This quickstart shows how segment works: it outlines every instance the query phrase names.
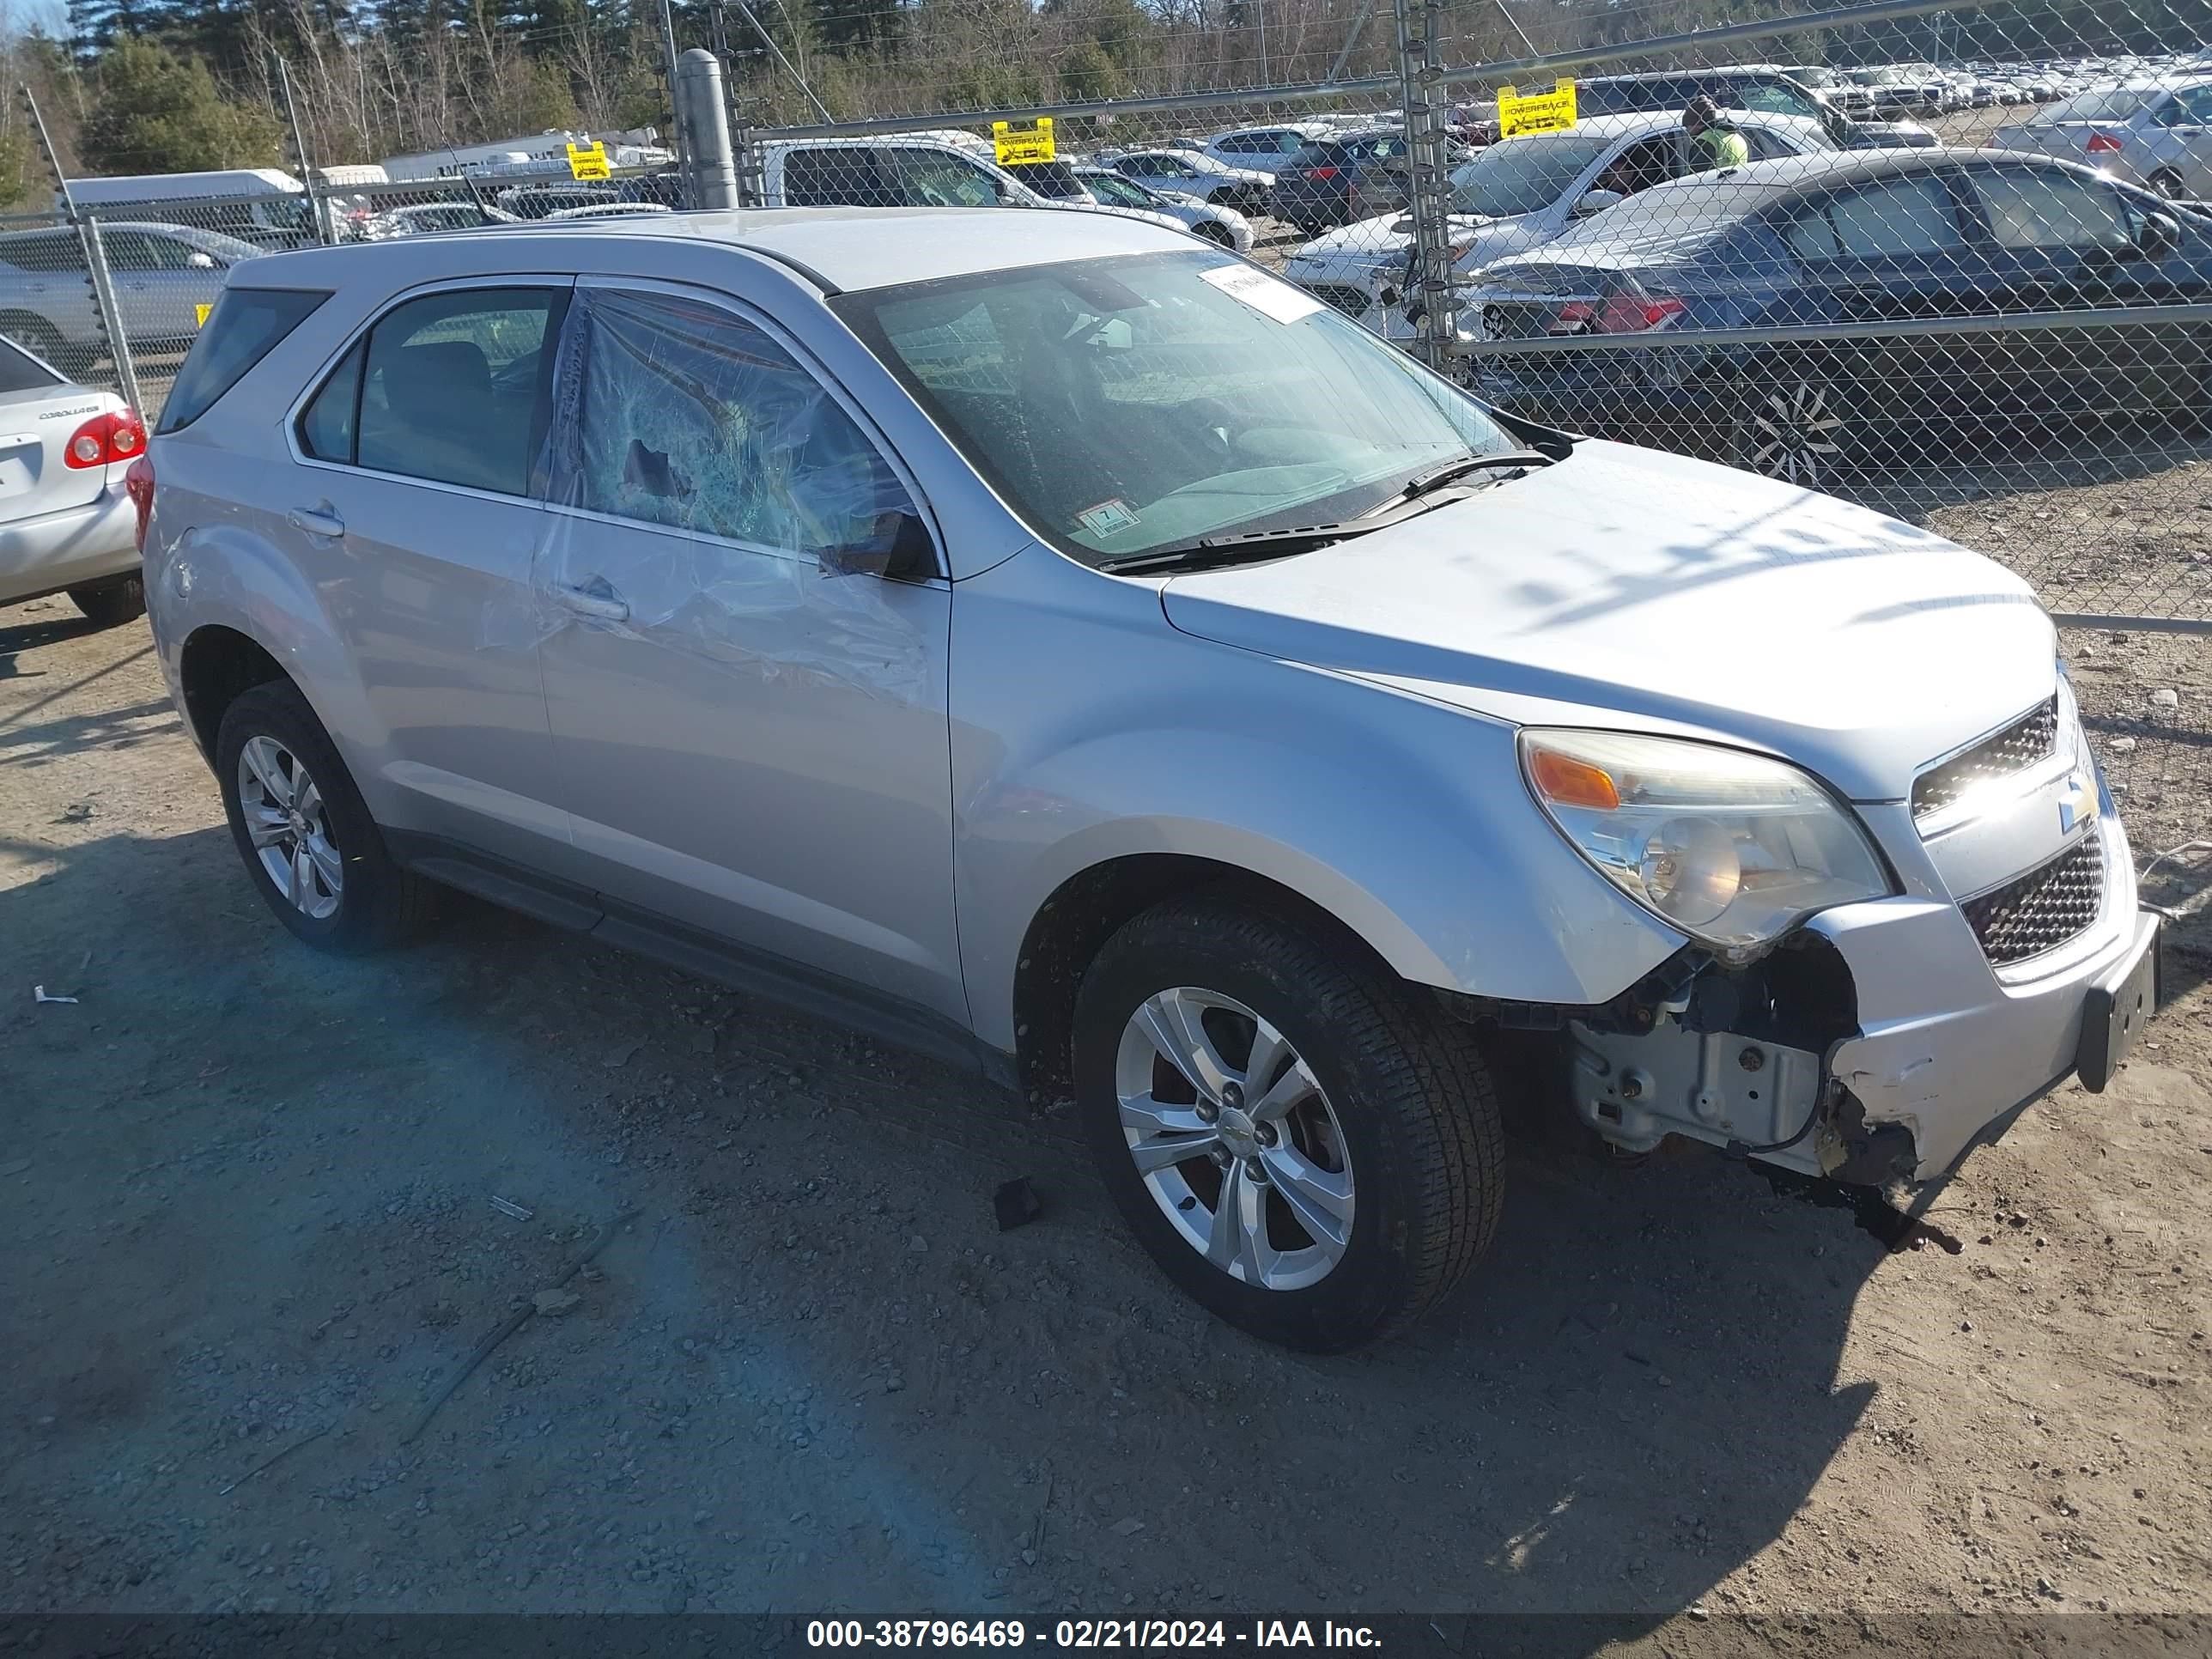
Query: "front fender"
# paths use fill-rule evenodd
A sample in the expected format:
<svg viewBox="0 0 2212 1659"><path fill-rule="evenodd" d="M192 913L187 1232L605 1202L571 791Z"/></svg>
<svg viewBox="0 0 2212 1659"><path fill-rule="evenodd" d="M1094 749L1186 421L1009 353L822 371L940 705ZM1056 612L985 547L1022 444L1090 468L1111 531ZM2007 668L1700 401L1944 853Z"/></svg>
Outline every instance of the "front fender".
<svg viewBox="0 0 2212 1659"><path fill-rule="evenodd" d="M1584 1005L1608 1000L1679 948L1683 939L1623 899L1567 847L1529 800L1518 773L1514 727L1396 690L1192 637L1168 626L1154 586L1105 577L1037 547L957 589L953 797L960 836L956 866L963 959L977 1034L1000 1049L1014 1048L1013 994L1022 944L1036 915L1066 881L1111 860L1158 853L1204 859L1275 882L1328 910L1409 981L1504 1000Z"/></svg>

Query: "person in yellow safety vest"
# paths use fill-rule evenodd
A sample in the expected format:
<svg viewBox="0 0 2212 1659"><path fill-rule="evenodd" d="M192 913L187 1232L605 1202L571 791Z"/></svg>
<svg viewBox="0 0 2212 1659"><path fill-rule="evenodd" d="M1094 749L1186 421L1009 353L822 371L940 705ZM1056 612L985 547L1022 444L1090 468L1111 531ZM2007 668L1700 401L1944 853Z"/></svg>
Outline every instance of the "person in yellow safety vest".
<svg viewBox="0 0 2212 1659"><path fill-rule="evenodd" d="M1690 140L1691 166L1695 172L1741 166L1749 161L1749 151L1744 137L1722 113L1709 95L1699 94L1692 98L1682 113L1681 124Z"/></svg>

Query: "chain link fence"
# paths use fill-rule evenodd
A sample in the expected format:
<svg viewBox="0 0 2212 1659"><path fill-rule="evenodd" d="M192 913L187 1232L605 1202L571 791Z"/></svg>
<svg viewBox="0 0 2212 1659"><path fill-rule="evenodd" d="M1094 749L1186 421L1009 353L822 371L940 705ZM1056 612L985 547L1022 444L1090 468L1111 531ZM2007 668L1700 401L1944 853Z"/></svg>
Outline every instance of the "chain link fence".
<svg viewBox="0 0 2212 1659"><path fill-rule="evenodd" d="M235 265L261 254L319 246L348 246L429 234L606 216L668 212L679 204L668 174L631 168L589 182L546 172L287 188L273 183L254 194L169 196L131 201L56 201L51 211L0 215L0 330L78 382L118 391L155 421L178 368Z"/></svg>
<svg viewBox="0 0 2212 1659"><path fill-rule="evenodd" d="M2212 449L2212 67L2201 15L2154 0L2095 12L2054 0L1902 0L1637 40L1634 0L1578 28L1500 3L1480 20L1426 0L1278 14L1266 52L1171 51L1163 77L1228 83L1108 100L913 108L900 87L945 83L927 37L906 43L908 76L874 82L872 118L739 129L746 199L763 206L1006 204L1151 216L1253 259L1511 411L1590 434L1674 448L1843 495L1986 548L2027 577L2054 611L2090 622L2212 632L2212 526L2198 479ZM132 390L151 414L230 264L266 250L681 207L672 173L341 183L361 170L301 168L307 187L258 195L74 204L0 221L0 328L82 379ZM1547 91L1563 76L1575 87L1571 125L1515 134L1510 89ZM1050 158L1016 159L1001 139L1051 119ZM1262 70L1309 79L1258 88L1232 84ZM778 52L773 75L796 82L803 71Z"/></svg>

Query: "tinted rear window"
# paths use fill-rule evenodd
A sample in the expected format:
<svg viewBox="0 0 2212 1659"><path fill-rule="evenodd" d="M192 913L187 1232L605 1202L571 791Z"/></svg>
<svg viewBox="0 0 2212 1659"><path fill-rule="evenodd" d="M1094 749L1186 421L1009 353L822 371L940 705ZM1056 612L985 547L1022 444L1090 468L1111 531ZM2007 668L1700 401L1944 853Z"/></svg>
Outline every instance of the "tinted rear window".
<svg viewBox="0 0 2212 1659"><path fill-rule="evenodd" d="M330 296L325 292L230 288L221 295L181 368L171 390L157 431L172 433L192 422Z"/></svg>
<svg viewBox="0 0 2212 1659"><path fill-rule="evenodd" d="M9 393L48 387L64 383L61 376L43 366L9 341L0 339L0 393Z"/></svg>

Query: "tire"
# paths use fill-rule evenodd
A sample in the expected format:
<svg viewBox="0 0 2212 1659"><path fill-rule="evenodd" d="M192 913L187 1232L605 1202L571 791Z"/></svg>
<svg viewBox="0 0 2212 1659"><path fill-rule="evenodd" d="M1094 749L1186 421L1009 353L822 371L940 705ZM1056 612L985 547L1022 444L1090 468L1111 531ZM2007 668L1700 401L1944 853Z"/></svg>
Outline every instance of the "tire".
<svg viewBox="0 0 2212 1659"><path fill-rule="evenodd" d="M1340 1352L1391 1335L1460 1284L1493 1236L1501 1203L1502 1130L1492 1082L1468 1029L1425 1007L1415 993L1287 913L1203 894L1144 913L1119 930L1092 962L1079 994L1071 1052L1079 1109L1103 1177L1132 1228L1168 1276L1215 1315L1256 1336L1297 1349ZM1170 1061L1152 1033L1187 1031L1195 1020L1206 1060ZM1210 1097L1189 1079L1217 1064ZM1269 1060L1254 1066L1254 1049L1268 1038Z"/></svg>
<svg viewBox="0 0 2212 1659"><path fill-rule="evenodd" d="M1742 397L1735 424L1730 458L1732 464L1744 470L1812 489L1829 489L1852 465L1862 434L1844 388L1839 382L1786 371L1755 382Z"/></svg>
<svg viewBox="0 0 2212 1659"><path fill-rule="evenodd" d="M68 590L69 597L84 616L97 628L106 629L125 624L145 615L146 605L143 576L137 573Z"/></svg>
<svg viewBox="0 0 2212 1659"><path fill-rule="evenodd" d="M254 686L238 696L222 716L216 747L216 769L234 840L255 886L276 917L301 941L336 954L357 955L396 945L422 932L434 914L434 886L397 864L324 727L295 686L286 680ZM266 863L254 836L271 833L278 865L301 871L301 901L295 902ZM303 768L311 787L303 801L291 792ZM287 829L278 827L288 807L297 805L301 811ZM300 860L301 822L308 825L307 859Z"/></svg>
<svg viewBox="0 0 2212 1659"><path fill-rule="evenodd" d="M2169 168L2155 172L2147 181L2150 189L2159 196L2170 202L2188 199L2185 182L2179 172Z"/></svg>
<svg viewBox="0 0 2212 1659"><path fill-rule="evenodd" d="M1217 222L1207 221L1200 222L1193 227L1193 233L1199 237L1224 248L1233 248L1234 240L1230 232Z"/></svg>

